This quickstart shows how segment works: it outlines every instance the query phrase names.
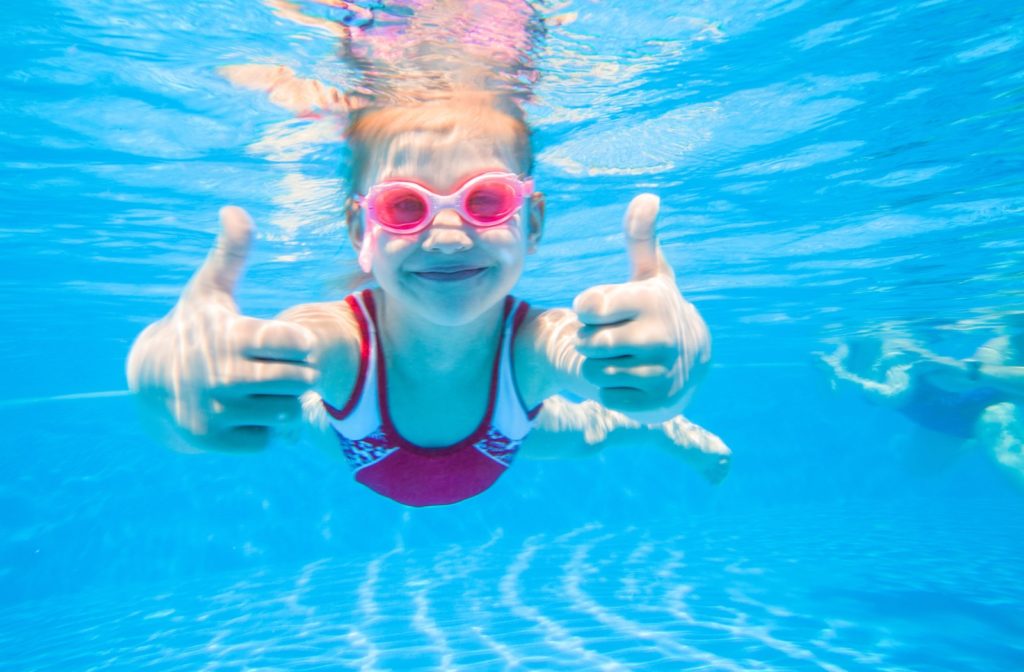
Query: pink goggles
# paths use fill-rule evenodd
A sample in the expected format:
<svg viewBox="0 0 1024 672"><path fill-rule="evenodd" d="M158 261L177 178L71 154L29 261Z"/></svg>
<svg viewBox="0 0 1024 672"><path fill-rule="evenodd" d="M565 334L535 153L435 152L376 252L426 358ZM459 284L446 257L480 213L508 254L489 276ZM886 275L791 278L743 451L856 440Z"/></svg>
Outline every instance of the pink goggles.
<svg viewBox="0 0 1024 672"><path fill-rule="evenodd" d="M427 228L441 210L454 209L467 222L480 230L504 224L522 207L523 199L533 194L533 179L523 179L511 173L497 171L480 174L467 181L454 193L446 195L438 194L415 182L397 180L378 183L356 201L366 209L368 224L358 262L365 272L370 272L372 253L378 229L396 235L416 234Z"/></svg>
<svg viewBox="0 0 1024 672"><path fill-rule="evenodd" d="M533 180L523 180L514 174L502 172L487 172L470 179L451 195L440 195L415 182L403 181L389 181L376 184L358 201L366 207L369 220L390 233L401 235L417 233L425 229L442 209L454 209L470 224L478 228L486 228L504 223L522 206L522 199L533 193Z"/></svg>

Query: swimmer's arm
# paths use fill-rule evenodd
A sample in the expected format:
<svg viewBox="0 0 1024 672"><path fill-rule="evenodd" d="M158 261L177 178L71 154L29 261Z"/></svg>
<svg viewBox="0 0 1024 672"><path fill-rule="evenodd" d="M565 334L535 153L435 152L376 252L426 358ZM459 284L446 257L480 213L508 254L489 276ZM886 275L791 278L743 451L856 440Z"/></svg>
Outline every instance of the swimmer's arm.
<svg viewBox="0 0 1024 672"><path fill-rule="evenodd" d="M886 405L898 405L903 402L904 395L910 392L912 382L910 373L911 365L898 365L887 369L884 382L878 383L868 380L862 380L864 390L879 403Z"/></svg>
<svg viewBox="0 0 1024 672"><path fill-rule="evenodd" d="M135 339L126 364L127 383L139 402L143 421L164 444L185 451L221 450L231 452L255 451L264 448L273 432L286 431L302 419L298 396L315 386L317 373L309 358L315 348L315 335L300 326L279 320L256 319L241 313L234 299L235 287L241 278L253 236L253 221L240 208L228 207L221 210L221 232L213 249L183 290L173 310L149 326Z"/></svg>
<svg viewBox="0 0 1024 672"><path fill-rule="evenodd" d="M730 464L731 452L721 439L712 433L680 416L660 424L644 425L620 413L605 408L593 401L574 403L560 396L547 399L520 451L521 456L530 459L551 459L587 457L609 448L654 445L692 464L713 484L725 477Z"/></svg>
<svg viewBox="0 0 1024 672"><path fill-rule="evenodd" d="M681 413L709 365L711 352L709 331L697 309L682 296L676 283L674 272L663 256L656 239L654 224L660 204L656 196L644 193L631 201L624 219L625 244L632 272L627 282L592 286L577 296L572 307L531 315L517 339L517 357L520 352L518 341L528 342L526 355L535 385L526 401L539 401L555 394L566 393L593 400L643 423L663 422Z"/></svg>
<svg viewBox="0 0 1024 672"><path fill-rule="evenodd" d="M359 328L346 304L340 303L301 304L283 312L266 325L292 324L305 328L316 340L307 358L308 365L319 373L314 389L300 396L303 421L297 425L277 421L273 414L280 412L280 404L263 409L256 402L243 410L248 426L276 429L278 438L294 441L305 438L326 449L337 446L322 403L323 398L333 399L338 407L343 406L354 385L359 365ZM183 422L168 422L161 413L149 410L155 403L142 404L142 418L147 429L165 444L181 452L225 451L230 452L251 451L265 446L266 438L256 439L251 431L245 434L209 431L206 427L194 429ZM145 347L144 338L140 337L142 344L133 349L134 357ZM240 402L245 398L226 391L229 396Z"/></svg>
<svg viewBox="0 0 1024 672"><path fill-rule="evenodd" d="M988 342L978 349L973 358L955 363L958 369L973 385L994 388L1019 399L1024 399L1024 366L1007 365L1006 361L1009 344L1005 338L998 338Z"/></svg>
<svg viewBox="0 0 1024 672"><path fill-rule="evenodd" d="M609 400L621 394L611 381L602 387L590 381L604 375L604 367L629 366L626 362L620 364L613 359L588 358L579 352L580 332L584 327L573 310L559 308L542 311L531 311L516 341L516 360L525 362L527 366L517 368L517 379L522 378L521 386L525 397L532 405L551 396L563 394L580 399L592 400L608 406L612 405ZM687 404L695 388L706 373L710 357L710 339L700 317L696 314L696 321L700 328L693 338L693 343L680 354L680 359L687 360L677 366L686 370L686 379L677 389L670 404L666 399L665 410L650 409L646 407L633 408L629 400L616 400L622 404L621 412L641 422L656 421L677 415ZM643 390L643 401L650 404L651 400L659 398L660 391ZM660 375L655 384L667 386L673 382L659 369ZM627 394L637 390L621 388ZM634 379L626 385L637 384ZM657 365L649 365L651 369L657 369Z"/></svg>
<svg viewBox="0 0 1024 672"><path fill-rule="evenodd" d="M853 374L840 374L836 376L837 381L844 382L858 387L871 401L880 405L892 407L900 405L903 401L903 396L909 391L910 381L907 366L894 367L886 372L885 380L880 382L860 377Z"/></svg>
<svg viewBox="0 0 1024 672"><path fill-rule="evenodd" d="M854 374L845 368L844 360L849 351L843 344L831 355L824 355L820 356L821 361L829 367L836 381L846 383L857 387L873 401L882 405L895 406L902 402L903 395L909 391L910 379L908 372L910 367L905 365L893 366L886 373L885 380L880 382L865 378Z"/></svg>
<svg viewBox="0 0 1024 672"><path fill-rule="evenodd" d="M818 351L812 353L813 361L819 368L823 368L825 373L834 379L838 379L849 373L843 365L843 361L848 354L848 347L844 344L840 344L834 352L830 354ZM833 382L833 390L835 386Z"/></svg>
<svg viewBox="0 0 1024 672"><path fill-rule="evenodd" d="M517 336L515 344L516 375L520 390L529 407L535 406L542 401L554 396L564 394L583 400L598 400L601 389L583 379L582 370L585 359L576 349L579 330L582 326L573 311L563 308L546 310L531 310Z"/></svg>
<svg viewBox="0 0 1024 672"><path fill-rule="evenodd" d="M299 324L316 335L317 347L310 358L319 371L318 385L300 397L303 421L300 431L295 432L290 436L294 441L305 440L333 460L344 461L336 433L329 423L329 417L324 406L324 400L335 408L344 408L357 383L360 361L361 339L359 325L347 302L325 302L299 305L283 312L277 319Z"/></svg>
<svg viewBox="0 0 1024 672"><path fill-rule="evenodd" d="M1008 345L1004 337L990 341L978 349L972 358L960 359L941 355L925 350L919 350L922 360L914 365L915 373L919 371L927 380L945 389L956 391L967 391L983 387L995 389L1018 398L1024 398L1024 367L1005 364Z"/></svg>
<svg viewBox="0 0 1024 672"><path fill-rule="evenodd" d="M1009 339L1005 337L992 339L980 347L974 354L974 358L964 363L968 376L975 380L976 384L994 388L1020 398L1024 398L1024 367L1007 365L1007 355L1011 348Z"/></svg>
<svg viewBox="0 0 1024 672"><path fill-rule="evenodd" d="M303 415L305 420L304 431L297 435L295 439L305 439L329 458L344 463L344 456L336 433L330 426L327 412L324 407L322 397L314 392L307 392L301 399Z"/></svg>
<svg viewBox="0 0 1024 672"><path fill-rule="evenodd" d="M979 385L996 389L1020 399L1024 399L1024 366L1012 366L992 365L979 362L976 374L969 374L970 368L966 369L965 375L974 376L973 380Z"/></svg>
<svg viewBox="0 0 1024 672"><path fill-rule="evenodd" d="M316 339L316 345L309 359L318 372L317 382L312 391L319 399L323 399L336 408L343 408L355 387L360 361L360 331L358 322L346 302L323 302L298 305L288 309L277 316L276 320L298 324L313 333ZM309 421L308 405L310 397L308 393L302 397L305 418Z"/></svg>

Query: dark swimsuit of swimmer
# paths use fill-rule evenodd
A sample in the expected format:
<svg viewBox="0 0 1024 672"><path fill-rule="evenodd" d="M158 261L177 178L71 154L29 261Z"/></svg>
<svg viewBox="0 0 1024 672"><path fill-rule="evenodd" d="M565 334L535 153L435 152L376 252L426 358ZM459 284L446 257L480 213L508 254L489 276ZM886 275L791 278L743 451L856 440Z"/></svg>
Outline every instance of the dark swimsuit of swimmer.
<svg viewBox="0 0 1024 672"><path fill-rule="evenodd" d="M948 391L921 379L915 384L909 400L899 409L901 413L926 428L959 438L968 439L973 436L975 424L987 406L1004 401L1004 395L997 390L985 387L963 392L954 392Z"/></svg>

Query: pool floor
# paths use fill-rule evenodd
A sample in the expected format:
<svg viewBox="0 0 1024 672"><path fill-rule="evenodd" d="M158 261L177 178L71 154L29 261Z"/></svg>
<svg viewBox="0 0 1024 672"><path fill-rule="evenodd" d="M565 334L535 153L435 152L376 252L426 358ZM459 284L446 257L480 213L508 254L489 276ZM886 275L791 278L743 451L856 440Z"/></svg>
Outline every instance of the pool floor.
<svg viewBox="0 0 1024 672"><path fill-rule="evenodd" d="M345 669L572 670L1019 670L1024 659L1024 587L1018 577L1024 529L1020 517L974 504L950 513L923 503L914 506L846 505L816 511L789 509L756 512L742 518L705 516L614 530L596 522L569 530L514 539L499 534L481 546L402 547L371 558L323 558L300 565L168 583L124 585L20 604L0 611L0 642L8 669L313 670Z"/></svg>

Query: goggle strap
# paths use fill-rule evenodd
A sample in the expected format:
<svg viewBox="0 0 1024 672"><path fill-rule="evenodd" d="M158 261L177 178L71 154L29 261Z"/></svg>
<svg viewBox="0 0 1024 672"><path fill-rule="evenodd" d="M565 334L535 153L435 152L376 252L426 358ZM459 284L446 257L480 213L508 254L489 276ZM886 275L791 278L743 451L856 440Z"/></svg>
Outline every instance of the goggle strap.
<svg viewBox="0 0 1024 672"><path fill-rule="evenodd" d="M378 224L368 224L364 234L362 243L358 257L358 263L363 272L369 274L372 269L372 260L374 255L376 243Z"/></svg>

